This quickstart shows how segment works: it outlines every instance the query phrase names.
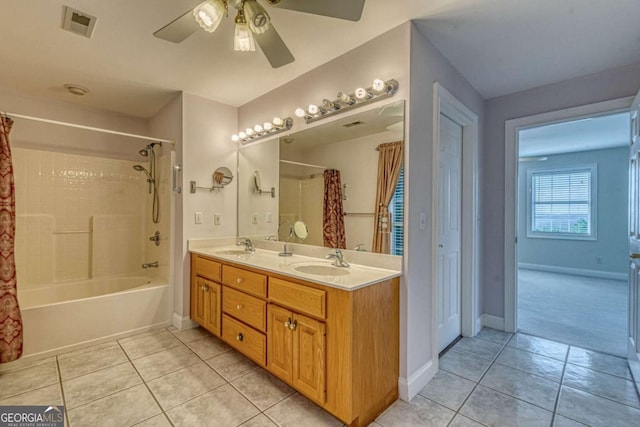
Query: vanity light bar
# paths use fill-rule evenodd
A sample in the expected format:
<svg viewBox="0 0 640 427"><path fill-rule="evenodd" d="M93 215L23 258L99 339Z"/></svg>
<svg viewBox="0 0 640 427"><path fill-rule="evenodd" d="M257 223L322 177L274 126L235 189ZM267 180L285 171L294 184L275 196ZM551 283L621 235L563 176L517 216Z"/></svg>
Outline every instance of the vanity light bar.
<svg viewBox="0 0 640 427"><path fill-rule="evenodd" d="M293 125L293 119L290 117L283 119L279 117L275 117L271 122L266 122L263 124L258 124L251 128L247 128L246 130L238 132L238 134L234 134L231 138L233 142L240 142L244 144L287 131L291 129Z"/></svg>
<svg viewBox="0 0 640 427"><path fill-rule="evenodd" d="M307 124L321 119L327 117L378 101L392 96L397 92L399 84L395 79L384 81L380 79L375 79L371 87L365 88L361 87L356 89L351 95L344 92L339 92L335 100L324 99L320 105L311 104L305 109L301 107L295 110L295 115L304 119Z"/></svg>

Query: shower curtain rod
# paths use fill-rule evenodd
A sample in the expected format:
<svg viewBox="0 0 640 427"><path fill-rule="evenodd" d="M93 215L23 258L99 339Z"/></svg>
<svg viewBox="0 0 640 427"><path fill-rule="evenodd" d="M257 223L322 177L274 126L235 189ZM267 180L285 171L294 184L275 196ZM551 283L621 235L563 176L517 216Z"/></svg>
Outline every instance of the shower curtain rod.
<svg viewBox="0 0 640 427"><path fill-rule="evenodd" d="M94 131L104 133L128 137L150 141L162 144L163 143L167 143L175 145L174 141L129 133L94 127L65 122L19 114L16 113L2 112L2 114L8 117L12 117L58 125L75 128Z"/></svg>

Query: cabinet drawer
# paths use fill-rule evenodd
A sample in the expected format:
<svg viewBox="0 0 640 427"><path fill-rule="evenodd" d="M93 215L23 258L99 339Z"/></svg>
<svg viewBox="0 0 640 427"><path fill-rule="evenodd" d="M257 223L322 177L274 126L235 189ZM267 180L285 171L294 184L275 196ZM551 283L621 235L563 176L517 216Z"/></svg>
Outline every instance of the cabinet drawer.
<svg viewBox="0 0 640 427"><path fill-rule="evenodd" d="M220 281L221 275L220 271L221 269L221 264L212 260L196 255L195 266L195 274L216 281Z"/></svg>
<svg viewBox="0 0 640 427"><path fill-rule="evenodd" d="M269 300L292 309L292 310L303 313L322 318L326 318L326 291L317 289L294 283L275 278L270 278L269 285Z"/></svg>
<svg viewBox="0 0 640 427"><path fill-rule="evenodd" d="M222 320L222 339L242 353L262 366L266 366L266 336L246 325L224 314Z"/></svg>
<svg viewBox="0 0 640 427"><path fill-rule="evenodd" d="M225 286L223 293L223 308L224 312L261 331L266 332L266 301L254 297Z"/></svg>
<svg viewBox="0 0 640 427"><path fill-rule="evenodd" d="M255 273L242 269L226 265L224 265L222 269L222 282L227 285L259 297L266 297L267 283L266 275Z"/></svg>

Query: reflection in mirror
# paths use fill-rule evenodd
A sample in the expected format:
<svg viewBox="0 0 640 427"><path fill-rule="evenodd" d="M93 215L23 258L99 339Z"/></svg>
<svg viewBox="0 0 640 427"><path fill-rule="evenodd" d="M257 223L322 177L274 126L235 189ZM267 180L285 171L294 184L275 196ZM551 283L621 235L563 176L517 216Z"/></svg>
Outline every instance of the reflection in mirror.
<svg viewBox="0 0 640 427"><path fill-rule="evenodd" d="M359 248L368 251L402 255L403 246L404 182L402 166L402 157L404 121L404 102L400 101L347 117L280 138L280 172L279 223L303 221L308 231L304 244L351 249ZM278 238L283 241L288 240L281 226Z"/></svg>
<svg viewBox="0 0 640 427"><path fill-rule="evenodd" d="M233 175L230 169L226 167L220 167L215 170L213 174L213 178L214 186L219 186L223 187L229 184L233 179Z"/></svg>
<svg viewBox="0 0 640 427"><path fill-rule="evenodd" d="M404 100L345 117L276 139L241 146L238 155L238 235L259 238L276 237L280 240L319 246L342 247L402 255L403 246L404 196L403 172L401 167L404 123ZM270 184L280 182L276 198L256 196L256 185ZM380 157L383 157L383 175L389 175L392 179L381 186L378 172ZM307 231L305 239L295 231L297 221L303 222ZM375 229L382 238L375 239L381 242L382 249L374 248ZM326 192L331 203L324 203ZM380 188L388 189L382 195ZM257 182L255 171L259 171ZM377 148L384 144L382 151Z"/></svg>
<svg viewBox="0 0 640 427"><path fill-rule="evenodd" d="M301 242L305 240L307 238L308 234L308 229L306 225L303 221L296 221L293 227L293 231L297 239Z"/></svg>
<svg viewBox="0 0 640 427"><path fill-rule="evenodd" d="M261 190L261 181L260 172L257 170L255 170L254 173L254 178L255 188L257 192L260 192Z"/></svg>

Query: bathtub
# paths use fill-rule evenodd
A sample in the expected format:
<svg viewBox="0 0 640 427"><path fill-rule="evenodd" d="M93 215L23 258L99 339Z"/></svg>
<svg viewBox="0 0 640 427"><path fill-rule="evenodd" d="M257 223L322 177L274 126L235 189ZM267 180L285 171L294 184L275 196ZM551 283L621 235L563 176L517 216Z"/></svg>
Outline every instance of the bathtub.
<svg viewBox="0 0 640 427"><path fill-rule="evenodd" d="M172 304L172 293L168 284L155 283L144 276L136 276L60 283L30 289L18 290L18 298L22 314L24 334L23 357L52 355L82 347L91 344L111 340L156 327L169 325L171 320Z"/></svg>

